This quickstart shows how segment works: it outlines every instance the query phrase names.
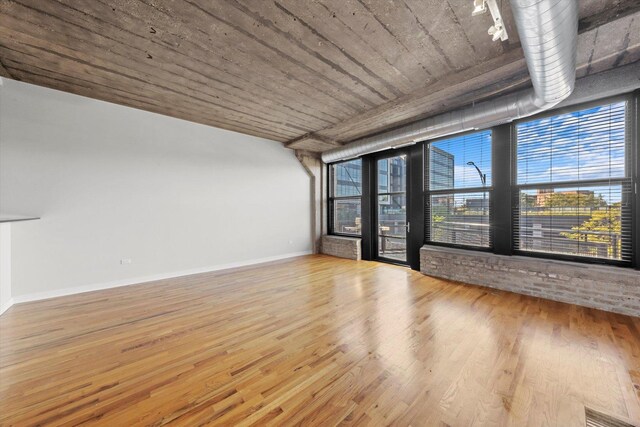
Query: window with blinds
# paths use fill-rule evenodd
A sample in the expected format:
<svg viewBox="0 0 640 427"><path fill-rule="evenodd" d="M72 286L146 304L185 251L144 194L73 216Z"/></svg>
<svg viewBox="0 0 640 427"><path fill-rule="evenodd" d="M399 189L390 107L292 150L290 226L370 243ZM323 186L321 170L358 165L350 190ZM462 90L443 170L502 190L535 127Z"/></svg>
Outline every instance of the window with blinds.
<svg viewBox="0 0 640 427"><path fill-rule="evenodd" d="M516 124L516 206L514 210L514 247L523 251L538 252L576 257L587 257L624 262L631 262L631 175L629 142L626 134L627 102L618 102L524 122Z"/></svg>
<svg viewBox="0 0 640 427"><path fill-rule="evenodd" d="M479 247L491 247L491 242L490 221L489 223L492 157L491 152L492 141L490 129L430 142L425 145L425 192L427 223L427 241L446 244Z"/></svg>
<svg viewBox="0 0 640 427"><path fill-rule="evenodd" d="M335 234L356 235L361 235L361 216L362 194L362 159L356 159L349 161L343 162L330 165L329 220L331 232Z"/></svg>

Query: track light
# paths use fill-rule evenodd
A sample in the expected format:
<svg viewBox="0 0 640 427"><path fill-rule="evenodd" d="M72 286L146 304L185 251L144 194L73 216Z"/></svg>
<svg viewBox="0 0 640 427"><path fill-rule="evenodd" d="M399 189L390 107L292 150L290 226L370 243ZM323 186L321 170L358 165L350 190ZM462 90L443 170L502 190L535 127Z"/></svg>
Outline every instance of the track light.
<svg viewBox="0 0 640 427"><path fill-rule="evenodd" d="M485 0L474 0L474 8L472 12L472 16L476 16L481 14L486 13L486 7Z"/></svg>
<svg viewBox="0 0 640 427"><path fill-rule="evenodd" d="M495 25L489 27L488 34L491 35L494 42L499 40L505 41L509 38L503 23L500 11L495 0L473 0L474 8L472 12L472 16L476 16L485 13L488 7Z"/></svg>
<svg viewBox="0 0 640 427"><path fill-rule="evenodd" d="M505 41L506 40L504 27L500 24L496 23L495 25L490 27L488 31L488 34L492 36L492 41L497 41L502 38L505 37Z"/></svg>

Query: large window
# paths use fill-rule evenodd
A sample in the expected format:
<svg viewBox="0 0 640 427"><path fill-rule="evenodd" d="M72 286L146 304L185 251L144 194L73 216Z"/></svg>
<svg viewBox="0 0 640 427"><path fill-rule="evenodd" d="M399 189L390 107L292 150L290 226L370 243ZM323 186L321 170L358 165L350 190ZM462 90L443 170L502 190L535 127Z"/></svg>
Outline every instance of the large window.
<svg viewBox="0 0 640 427"><path fill-rule="evenodd" d="M487 130L426 143L425 198L427 205L427 241L446 244L482 247L491 247L491 236L489 219L490 193L492 183L491 172L491 131Z"/></svg>
<svg viewBox="0 0 640 427"><path fill-rule="evenodd" d="M627 94L537 115L487 129L431 140L395 151L366 155L359 159L328 165L329 185L328 221L330 234L362 236L362 251L364 259L406 259L413 268L418 267L419 249L423 244L440 245L487 251L502 255L520 255L592 263L601 263L640 268L640 115L638 94ZM362 213L366 229L362 229Z"/></svg>
<svg viewBox="0 0 640 427"><path fill-rule="evenodd" d="M335 234L361 235L362 183L362 159L353 160L330 165L329 211L331 231Z"/></svg>
<svg viewBox="0 0 640 427"><path fill-rule="evenodd" d="M558 254L575 257L586 257L631 262L631 180L630 151L626 133L627 102L617 102L582 110L523 122L516 125L516 183L517 201L514 220L515 232L515 248L522 251Z"/></svg>

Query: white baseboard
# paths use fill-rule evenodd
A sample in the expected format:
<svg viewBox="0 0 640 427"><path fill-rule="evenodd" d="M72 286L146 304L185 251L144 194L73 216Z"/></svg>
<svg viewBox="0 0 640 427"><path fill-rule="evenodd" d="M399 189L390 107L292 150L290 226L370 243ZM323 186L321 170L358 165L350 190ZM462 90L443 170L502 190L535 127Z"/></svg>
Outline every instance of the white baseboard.
<svg viewBox="0 0 640 427"><path fill-rule="evenodd" d="M1 306L0 307L0 315L1 315L9 309L14 303L14 299L12 298L11 297L8 301Z"/></svg>
<svg viewBox="0 0 640 427"><path fill-rule="evenodd" d="M9 301L10 305L0 312L0 314L14 304L29 302L70 295L125 286L191 275L248 266L300 256L312 254L311 250L307 251L286 254L220 265L160 274L126 279L77 287L66 288L55 290L15 296Z"/></svg>

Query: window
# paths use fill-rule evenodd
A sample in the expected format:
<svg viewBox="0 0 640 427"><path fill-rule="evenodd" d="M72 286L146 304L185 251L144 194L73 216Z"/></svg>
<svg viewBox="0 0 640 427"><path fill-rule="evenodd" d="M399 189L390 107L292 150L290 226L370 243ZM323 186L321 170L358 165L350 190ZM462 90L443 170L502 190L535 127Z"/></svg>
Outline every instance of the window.
<svg viewBox="0 0 640 427"><path fill-rule="evenodd" d="M402 262L407 261L407 191L406 187L407 169L407 155L400 154L377 160L377 237L378 241L377 246L378 256L384 258Z"/></svg>
<svg viewBox="0 0 640 427"><path fill-rule="evenodd" d="M485 247L491 247L489 216L492 159L491 146L491 131L487 130L426 143L425 199L427 204L427 241L446 244Z"/></svg>
<svg viewBox="0 0 640 427"><path fill-rule="evenodd" d="M361 215L362 193L362 159L353 160L330 165L330 170L329 211L331 232L335 234L361 235Z"/></svg>
<svg viewBox="0 0 640 427"><path fill-rule="evenodd" d="M617 102L563 114L523 122L516 125L516 180L517 206L514 213L515 234L514 238L515 248L522 251L631 262L631 175L629 143L626 136L626 102Z"/></svg>
<svg viewBox="0 0 640 427"><path fill-rule="evenodd" d="M363 257L386 259L409 260L414 267L418 249L423 243L489 251L502 255L527 255L546 258L610 264L640 268L640 163L638 94L628 94L535 116L487 129L428 141L395 151L364 156L359 159L328 165L328 233L363 237ZM407 181L399 179L404 167L416 173L423 171L422 179L416 182L412 174ZM367 228L362 230L362 212ZM424 165L415 169L420 160Z"/></svg>

